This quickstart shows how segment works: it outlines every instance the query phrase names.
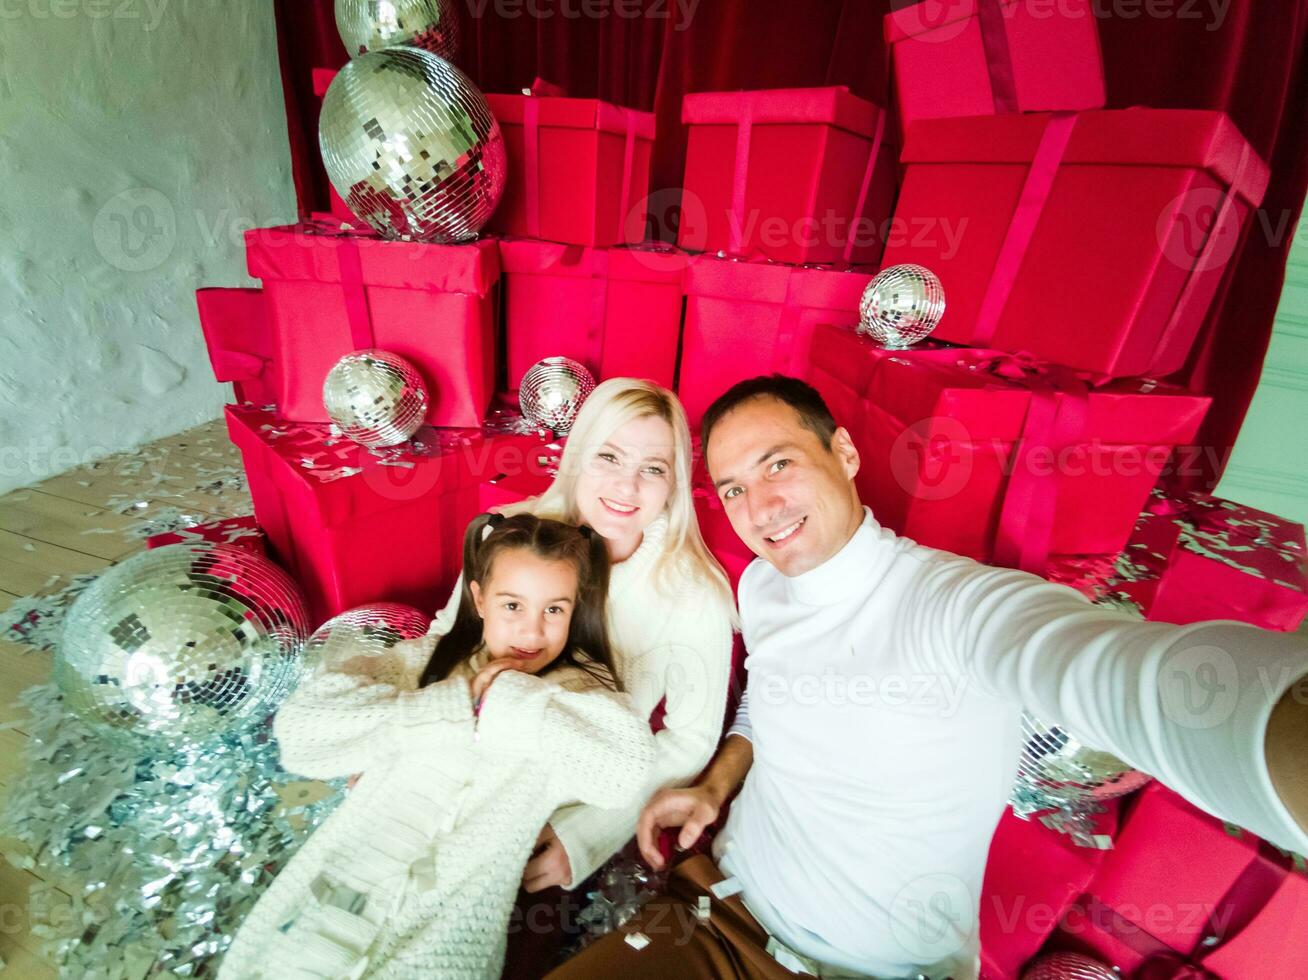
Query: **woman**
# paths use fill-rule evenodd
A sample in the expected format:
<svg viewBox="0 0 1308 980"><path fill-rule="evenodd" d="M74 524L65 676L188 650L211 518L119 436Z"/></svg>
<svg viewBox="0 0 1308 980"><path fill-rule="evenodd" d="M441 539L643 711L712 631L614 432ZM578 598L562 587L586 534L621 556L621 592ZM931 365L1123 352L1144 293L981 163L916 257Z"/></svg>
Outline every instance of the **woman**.
<svg viewBox="0 0 1308 980"><path fill-rule="evenodd" d="M540 834L536 855L524 870L523 887L531 893L553 886L576 888L633 836L641 808L658 789L690 783L708 761L720 740L731 671L732 631L737 622L730 584L700 536L691 490L691 436L683 409L673 393L645 380L622 378L602 382L588 398L570 432L555 481L542 496L503 509L508 513L524 511L574 524L588 524L604 538L612 566L607 611L610 640L620 679L642 718L665 700L664 728L655 737L655 762L646 788L631 805L616 810L573 804L557 809ZM428 636L443 635L452 626L462 586L461 577L448 604L432 621Z"/></svg>

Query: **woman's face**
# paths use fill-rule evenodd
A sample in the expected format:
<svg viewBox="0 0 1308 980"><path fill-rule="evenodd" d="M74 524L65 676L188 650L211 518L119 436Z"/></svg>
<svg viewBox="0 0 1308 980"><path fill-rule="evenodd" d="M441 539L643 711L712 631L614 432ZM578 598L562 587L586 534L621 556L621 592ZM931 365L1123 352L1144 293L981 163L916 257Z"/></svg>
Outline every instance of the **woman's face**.
<svg viewBox="0 0 1308 980"><path fill-rule="evenodd" d="M672 427L658 416L646 416L631 421L618 428L604 442L588 451L587 458L581 460L581 471L575 489L577 509L582 520L610 542L638 542L642 533L664 510L673 486L674 437Z"/></svg>
<svg viewBox="0 0 1308 980"><path fill-rule="evenodd" d="M483 641L492 659L512 659L514 669L533 674L538 673L560 656L566 646L578 588L576 568L568 562L546 560L525 549L516 548L500 552L495 558L483 582L472 581L470 588L477 611L483 621Z"/></svg>

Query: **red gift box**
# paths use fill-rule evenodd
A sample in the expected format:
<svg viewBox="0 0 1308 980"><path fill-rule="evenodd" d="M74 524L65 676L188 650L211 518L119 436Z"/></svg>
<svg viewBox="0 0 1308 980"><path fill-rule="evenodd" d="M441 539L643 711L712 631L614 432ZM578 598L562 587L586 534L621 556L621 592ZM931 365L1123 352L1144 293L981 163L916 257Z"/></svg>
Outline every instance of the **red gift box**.
<svg viewBox="0 0 1308 980"><path fill-rule="evenodd" d="M1142 507L1175 448L1193 439L1211 400L1173 386L1124 380L1087 385L1069 371L988 351L930 343L905 351L883 350L848 327L823 325L814 338L810 372L821 372L818 388L843 389L838 372L866 385L849 422L836 418L850 430L863 460L855 483L880 522L921 543L982 560L1040 571L1051 553L1115 553L1126 544Z"/></svg>
<svg viewBox="0 0 1308 980"><path fill-rule="evenodd" d="M504 134L508 163L508 176L504 195L487 229L504 234L589 246L605 246L645 239L650 162L655 129L655 115L592 99L558 97L546 94L487 94L486 99Z"/></svg>
<svg viewBox="0 0 1308 980"><path fill-rule="evenodd" d="M1019 976L1023 965L1041 949L1066 911L1088 887L1097 869L1102 865L1107 851L1077 845L1068 837L1032 820L1025 820L1006 810L998 825L991 842L980 899L979 920L983 980L997 980ZM1115 832L1117 819L1116 801L1110 802L1106 812L1095 817L1095 830L1108 836Z"/></svg>
<svg viewBox="0 0 1308 980"><path fill-rule="evenodd" d="M243 288L205 288L196 291L200 322L216 380L233 384L236 401L264 405L275 402L279 395L279 380L271 349L266 306L262 290Z"/></svg>
<svg viewBox="0 0 1308 980"><path fill-rule="evenodd" d="M1078 588L1092 598L1112 597L1135 606L1147 619L1182 624L1230 618L1271 630L1295 631L1308 613L1308 557L1303 526L1267 513L1197 492L1169 494L1156 490L1139 519L1128 545L1120 555L1098 559L1069 557L1052 564L1049 577Z"/></svg>
<svg viewBox="0 0 1308 980"><path fill-rule="evenodd" d="M673 387L681 322L684 272L688 256L668 246L661 248L590 248L519 239L506 239L499 242L504 272L508 385L515 388L528 369L547 356L567 356L585 364L597 380L625 376L647 378L669 388Z"/></svg>
<svg viewBox="0 0 1308 980"><path fill-rule="evenodd" d="M859 300L871 276L856 272L792 267L773 263L735 261L700 255L689 262L686 277L686 309L677 389L692 425L696 425L711 402L738 381L775 372L800 376L807 361L814 326L826 320L856 318Z"/></svg>
<svg viewBox="0 0 1308 980"><path fill-rule="evenodd" d="M1236 252L1267 186L1268 169L1228 118L1217 111L1138 109L927 120L911 126L903 153L906 170L895 219L931 223L925 232L889 242L882 264L917 263L932 269L942 280L949 310L933 334L938 340L1028 353L1055 364L1118 376L1169 374L1183 366L1228 264Z"/></svg>
<svg viewBox="0 0 1308 980"><path fill-rule="evenodd" d="M265 535L253 516L244 516L210 522L172 532L167 532L149 536L146 540L146 549L152 549L174 544L202 541L233 545L261 555L267 554Z"/></svg>
<svg viewBox="0 0 1308 980"><path fill-rule="evenodd" d="M342 356L358 349L382 348L408 359L423 377L430 396L427 423L443 427L479 427L494 392L496 286L501 272L496 242L484 240L462 245L441 245L385 240L370 234L338 231L311 224L248 230L246 238L249 273L263 280L272 356L277 365L278 410L288 420L328 422L321 394L326 375Z"/></svg>
<svg viewBox="0 0 1308 980"><path fill-rule="evenodd" d="M487 512L517 503L545 492L557 475L559 459L563 448L563 440L557 440L548 432L526 434L502 435L490 441L494 452L488 464L477 467L482 476L478 492L478 512Z"/></svg>
<svg viewBox="0 0 1308 980"><path fill-rule="evenodd" d="M885 111L842 87L689 94L683 100L682 121L689 127L678 245L691 250L764 257L783 262L875 264L880 257L898 176L893 151L885 138Z"/></svg>
<svg viewBox="0 0 1308 980"><path fill-rule="evenodd" d="M227 431L242 454L257 521L267 534L274 556L301 585L316 623L355 606L381 600L401 602L432 611L444 603L461 566L463 534L468 522L478 513L478 482L499 472L500 459L482 431L421 429L410 444L373 452L342 437L333 437L327 425L294 423L257 408L227 406Z"/></svg>
<svg viewBox="0 0 1308 980"><path fill-rule="evenodd" d="M1085 894L1069 908L1050 943L1050 947L1086 951L1121 969L1125 975L1149 978L1211 976L1234 980L1303 976L1308 972L1308 944L1295 941L1308 933L1308 877L1302 861L1205 814L1157 782L1141 793L1110 853Z"/></svg>
<svg viewBox="0 0 1308 980"><path fill-rule="evenodd" d="M1047 8L1017 0L928 0L887 14L883 29L891 54L899 116L903 126L919 119L983 115L1024 111L1101 109L1106 99L1102 57L1092 0L1067 0Z"/></svg>

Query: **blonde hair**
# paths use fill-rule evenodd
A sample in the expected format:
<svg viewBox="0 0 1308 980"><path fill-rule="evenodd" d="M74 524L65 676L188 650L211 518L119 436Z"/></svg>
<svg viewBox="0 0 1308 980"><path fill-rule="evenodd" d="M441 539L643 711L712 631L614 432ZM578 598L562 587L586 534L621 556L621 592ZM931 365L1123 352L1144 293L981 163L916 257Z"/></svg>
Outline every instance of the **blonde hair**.
<svg viewBox="0 0 1308 980"><path fill-rule="evenodd" d="M673 434L671 487L665 511L668 521L663 551L654 567L654 585L667 596L672 596L674 583L688 573L701 587L711 590L725 609L734 627L739 625L732 592L726 573L703 541L694 507L692 489L692 440L684 409L673 393L647 380L615 377L601 383L587 399L569 433L555 480L542 495L504 509L505 514L527 511L541 517L577 524L581 522L576 499L576 486L586 461L616 430L631 421L652 416L667 422Z"/></svg>

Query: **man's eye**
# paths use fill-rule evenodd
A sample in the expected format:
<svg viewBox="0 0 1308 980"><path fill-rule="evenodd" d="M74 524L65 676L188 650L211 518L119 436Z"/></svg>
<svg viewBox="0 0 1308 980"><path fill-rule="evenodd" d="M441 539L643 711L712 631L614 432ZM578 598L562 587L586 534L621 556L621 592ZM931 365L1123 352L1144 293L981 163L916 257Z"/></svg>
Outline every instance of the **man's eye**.
<svg viewBox="0 0 1308 980"><path fill-rule="evenodd" d="M790 460L786 459L779 459L774 462L770 468L770 472L775 473L789 465Z"/></svg>
<svg viewBox="0 0 1308 980"><path fill-rule="evenodd" d="M741 492L741 488L737 486L733 486L724 492L723 497L724 500L733 498Z"/></svg>

